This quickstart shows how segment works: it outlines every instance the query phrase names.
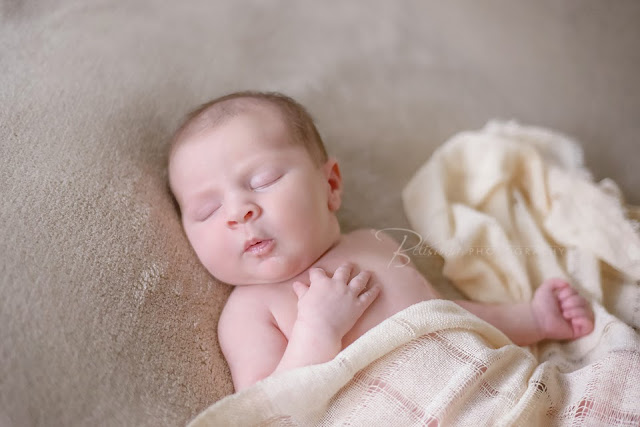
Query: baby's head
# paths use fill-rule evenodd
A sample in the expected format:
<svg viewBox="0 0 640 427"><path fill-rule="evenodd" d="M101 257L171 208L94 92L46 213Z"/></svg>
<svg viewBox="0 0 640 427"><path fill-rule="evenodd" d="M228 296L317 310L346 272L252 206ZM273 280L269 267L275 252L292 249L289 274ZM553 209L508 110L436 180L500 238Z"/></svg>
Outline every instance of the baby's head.
<svg viewBox="0 0 640 427"><path fill-rule="evenodd" d="M342 185L338 163L327 156L324 146L310 116L302 106L286 96L274 93L242 92L222 97L203 105L190 114L174 135L169 154L169 185L179 207L185 232L199 259L211 274L222 281L235 285L274 283L289 279L303 272L339 239L340 229L335 213L340 206Z"/></svg>

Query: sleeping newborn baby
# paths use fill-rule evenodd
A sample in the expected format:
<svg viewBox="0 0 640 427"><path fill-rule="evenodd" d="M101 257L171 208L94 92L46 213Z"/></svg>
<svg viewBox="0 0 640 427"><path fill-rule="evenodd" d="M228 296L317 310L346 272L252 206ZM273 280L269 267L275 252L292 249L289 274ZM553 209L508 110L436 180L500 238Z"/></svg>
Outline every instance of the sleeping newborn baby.
<svg viewBox="0 0 640 427"><path fill-rule="evenodd" d="M277 93L242 92L221 97L202 106L190 114L174 136L169 157L169 184L179 206L184 230L201 263L217 279L235 286L223 310L218 327L220 345L230 368L236 392L272 374L294 368L328 361L368 330L392 315L416 303L440 297L433 287L411 264L390 268L389 264L398 248L394 240L380 232L361 230L342 235L336 215L341 203L342 183L340 168L336 160L329 157L311 118L304 108L292 99ZM593 314L586 300L562 279L549 279L538 287L530 303L492 305L466 301L455 301L459 305L498 328L518 345L528 345L544 339L575 339L593 330Z"/></svg>

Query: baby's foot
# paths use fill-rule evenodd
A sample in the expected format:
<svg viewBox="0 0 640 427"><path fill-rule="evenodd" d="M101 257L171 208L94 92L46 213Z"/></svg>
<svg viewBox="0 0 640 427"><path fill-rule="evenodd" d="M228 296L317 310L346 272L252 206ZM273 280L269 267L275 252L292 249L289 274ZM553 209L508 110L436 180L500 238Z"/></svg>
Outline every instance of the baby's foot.
<svg viewBox="0 0 640 427"><path fill-rule="evenodd" d="M532 303L532 312L542 339L553 339L558 340L575 339L588 334L594 329L594 316L590 306L586 299L579 295L577 291L568 283L562 279L554 278L544 281L535 292Z"/></svg>

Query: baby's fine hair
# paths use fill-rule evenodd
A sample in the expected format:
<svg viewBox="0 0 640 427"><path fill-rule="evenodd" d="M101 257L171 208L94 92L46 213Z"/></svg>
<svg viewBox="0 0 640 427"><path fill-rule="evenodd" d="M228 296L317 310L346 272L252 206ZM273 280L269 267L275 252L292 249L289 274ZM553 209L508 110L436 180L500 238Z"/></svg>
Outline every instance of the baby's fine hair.
<svg viewBox="0 0 640 427"><path fill-rule="evenodd" d="M229 119L242 113L258 107L266 105L274 107L279 111L292 137L292 142L303 145L315 163L319 166L327 162L328 156L324 144L311 116L305 108L293 99L283 94L276 92L242 91L225 95L212 100L201 105L186 115L180 127L175 132L171 141L169 156L169 160L176 148L190 136L203 130L210 129L223 123Z"/></svg>

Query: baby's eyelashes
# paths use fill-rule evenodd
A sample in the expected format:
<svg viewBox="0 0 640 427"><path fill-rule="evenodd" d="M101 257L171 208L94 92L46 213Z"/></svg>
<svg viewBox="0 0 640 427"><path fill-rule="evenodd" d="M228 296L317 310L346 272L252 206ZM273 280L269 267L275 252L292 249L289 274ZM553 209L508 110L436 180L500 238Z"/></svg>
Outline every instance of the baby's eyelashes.
<svg viewBox="0 0 640 427"><path fill-rule="evenodd" d="M259 174L251 178L250 183L250 188L253 190L260 190L266 188L275 183L284 175L276 172L268 172L266 173Z"/></svg>
<svg viewBox="0 0 640 427"><path fill-rule="evenodd" d="M194 216L197 222L202 222L206 220L214 214L221 206L221 204L214 204L216 205L212 205L206 206L198 211L197 212Z"/></svg>

